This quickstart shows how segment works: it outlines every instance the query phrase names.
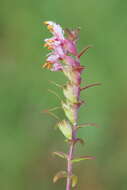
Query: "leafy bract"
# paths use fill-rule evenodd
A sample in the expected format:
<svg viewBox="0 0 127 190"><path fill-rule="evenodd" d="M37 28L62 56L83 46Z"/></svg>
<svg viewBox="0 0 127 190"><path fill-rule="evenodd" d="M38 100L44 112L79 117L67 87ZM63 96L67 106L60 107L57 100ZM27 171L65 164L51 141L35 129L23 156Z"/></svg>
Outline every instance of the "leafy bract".
<svg viewBox="0 0 127 190"><path fill-rule="evenodd" d="M76 186L78 182L78 177L76 175L72 175L71 178L72 182L72 186L73 188L76 187Z"/></svg>
<svg viewBox="0 0 127 190"><path fill-rule="evenodd" d="M56 155L60 157L61 158L67 159L67 155L65 153L61 152L53 152L53 155Z"/></svg>
<svg viewBox="0 0 127 190"><path fill-rule="evenodd" d="M72 162L72 163L79 162L85 160L92 160L96 158L92 156L81 156L81 157L73 159Z"/></svg>
<svg viewBox="0 0 127 190"><path fill-rule="evenodd" d="M60 122L59 121L58 126L60 130L67 139L72 139L72 128L69 122L65 120L64 120Z"/></svg>
<svg viewBox="0 0 127 190"><path fill-rule="evenodd" d="M67 175L66 171L61 171L57 173L53 178L53 182L56 183L59 179L67 177Z"/></svg>

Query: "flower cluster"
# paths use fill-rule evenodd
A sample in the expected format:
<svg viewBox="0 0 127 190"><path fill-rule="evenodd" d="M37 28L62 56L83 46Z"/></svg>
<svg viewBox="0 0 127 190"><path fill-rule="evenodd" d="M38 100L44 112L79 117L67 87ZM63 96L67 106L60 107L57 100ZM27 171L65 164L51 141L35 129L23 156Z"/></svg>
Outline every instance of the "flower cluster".
<svg viewBox="0 0 127 190"><path fill-rule="evenodd" d="M83 102L79 100L80 94L81 73L83 71L84 67L80 65L80 62L79 57L77 52L76 43L78 37L76 31L72 30L66 30L67 36L65 39L64 33L65 33L61 27L61 26L53 22L49 21L45 22L46 25L49 30L53 35L50 39L45 39L45 44L43 45L52 51L47 55L46 63L42 67L52 70L50 71L63 71L64 74L68 79L69 80L65 86L64 84L63 90L66 100L66 102L62 102L62 107L67 117L72 124L78 123L77 122L77 113L78 109Z"/></svg>

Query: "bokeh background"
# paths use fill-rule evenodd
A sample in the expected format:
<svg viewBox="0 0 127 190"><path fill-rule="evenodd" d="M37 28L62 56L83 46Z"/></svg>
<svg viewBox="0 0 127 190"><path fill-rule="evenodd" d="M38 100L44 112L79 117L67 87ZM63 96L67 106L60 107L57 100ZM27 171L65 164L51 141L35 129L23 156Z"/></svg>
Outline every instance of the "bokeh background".
<svg viewBox="0 0 127 190"><path fill-rule="evenodd" d="M42 69L41 66L44 62L47 51L43 46L43 39L49 37L49 33L42 23L44 20L52 20L60 24L64 27L75 28L81 26L80 39L78 45L79 51L85 46L90 44L94 46L81 59L82 64L86 66L86 70L83 75L84 84L89 84L93 82L101 82L102 86L89 89L82 93L82 97L87 103L81 109L79 115L79 123L88 122L95 122L101 127L97 129L93 127L83 129L78 133L79 137L84 138L86 142L85 146L77 145L76 155L91 155L96 156L96 160L92 161L84 161L79 163L74 166L74 173L79 176L79 181L78 190L126 190L127 188L127 103L127 55L126 51L127 41L127 1L123 0L59 0L5 0L0 2L0 105L0 190L51 190L65 189L65 181L61 180L56 185L52 184L52 178L55 173L67 166L62 159L52 157L51 152L56 151L67 151L67 146L64 142L64 138L59 131L53 129L57 121L48 115L42 114L42 110L56 106L60 104L59 100L53 95L48 92L48 89L56 90L62 98L62 92L56 87L49 83L49 79L63 85L65 79L61 73L55 73ZM56 113L62 120L64 117L62 110L57 110Z"/></svg>

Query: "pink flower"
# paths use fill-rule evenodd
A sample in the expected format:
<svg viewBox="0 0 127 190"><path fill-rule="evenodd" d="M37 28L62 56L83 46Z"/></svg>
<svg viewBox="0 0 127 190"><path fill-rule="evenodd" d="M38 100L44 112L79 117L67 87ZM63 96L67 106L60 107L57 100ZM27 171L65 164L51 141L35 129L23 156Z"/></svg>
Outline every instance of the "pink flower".
<svg viewBox="0 0 127 190"><path fill-rule="evenodd" d="M69 65L73 67L77 67L80 66L80 61L79 63L78 59L75 59L70 56L65 56L64 61L66 65Z"/></svg>
<svg viewBox="0 0 127 190"><path fill-rule="evenodd" d="M62 66L59 59L59 55L57 55L57 54L53 52L48 54L48 59L47 57L46 62L43 66L45 69L45 67L51 70L51 71L55 71L62 70Z"/></svg>
<svg viewBox="0 0 127 190"><path fill-rule="evenodd" d="M61 26L51 21L47 21L43 23L46 24L51 33L57 38L63 40L64 40L64 32L61 27Z"/></svg>
<svg viewBox="0 0 127 190"><path fill-rule="evenodd" d="M77 55L77 51L75 43L73 41L66 39L64 41L64 47L68 54L69 53L70 53L76 56Z"/></svg>
<svg viewBox="0 0 127 190"><path fill-rule="evenodd" d="M79 65L79 63L76 59L75 61L71 56L67 56L70 54L77 56L77 52L76 45L74 40L66 39L64 36L64 32L61 27L61 26L53 22L49 21L45 22L49 30L53 35L54 36L48 39L45 39L46 44L45 42L44 46L46 47L50 50L52 50L53 57L50 56L47 60L48 64L47 63L43 66L45 67L51 70L52 70L53 66L53 65L51 67L51 64L54 64L58 66L58 64L60 69L54 69L55 71L63 69L62 68L62 62L60 63L60 60L63 60L64 63L67 64L71 64L72 66ZM59 59L59 64L58 62ZM55 58L54 56L55 54ZM61 66L59 65L61 64Z"/></svg>
<svg viewBox="0 0 127 190"><path fill-rule="evenodd" d="M50 54L48 58L47 59L48 62L52 62L53 63L58 62L59 58L60 57L56 54Z"/></svg>
<svg viewBox="0 0 127 190"><path fill-rule="evenodd" d="M62 65L58 63L54 63L51 69L51 71L59 71L63 69Z"/></svg>

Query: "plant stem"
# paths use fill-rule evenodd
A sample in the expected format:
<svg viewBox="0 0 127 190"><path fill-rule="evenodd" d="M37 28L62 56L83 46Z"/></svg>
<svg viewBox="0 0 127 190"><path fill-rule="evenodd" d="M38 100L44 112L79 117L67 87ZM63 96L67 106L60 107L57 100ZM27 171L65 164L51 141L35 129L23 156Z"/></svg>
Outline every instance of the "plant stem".
<svg viewBox="0 0 127 190"><path fill-rule="evenodd" d="M71 160L73 155L73 151L74 145L72 142L69 149L69 153L67 163L67 179L66 190L71 190L71 182L72 168L72 164Z"/></svg>
<svg viewBox="0 0 127 190"><path fill-rule="evenodd" d="M73 159L74 145L75 145L74 141L76 137L76 132L75 128L76 130L76 125L74 125L72 133L72 142L70 142L69 153L68 152L67 166L67 177L66 190L71 190L71 183L72 169L72 161L71 160Z"/></svg>

